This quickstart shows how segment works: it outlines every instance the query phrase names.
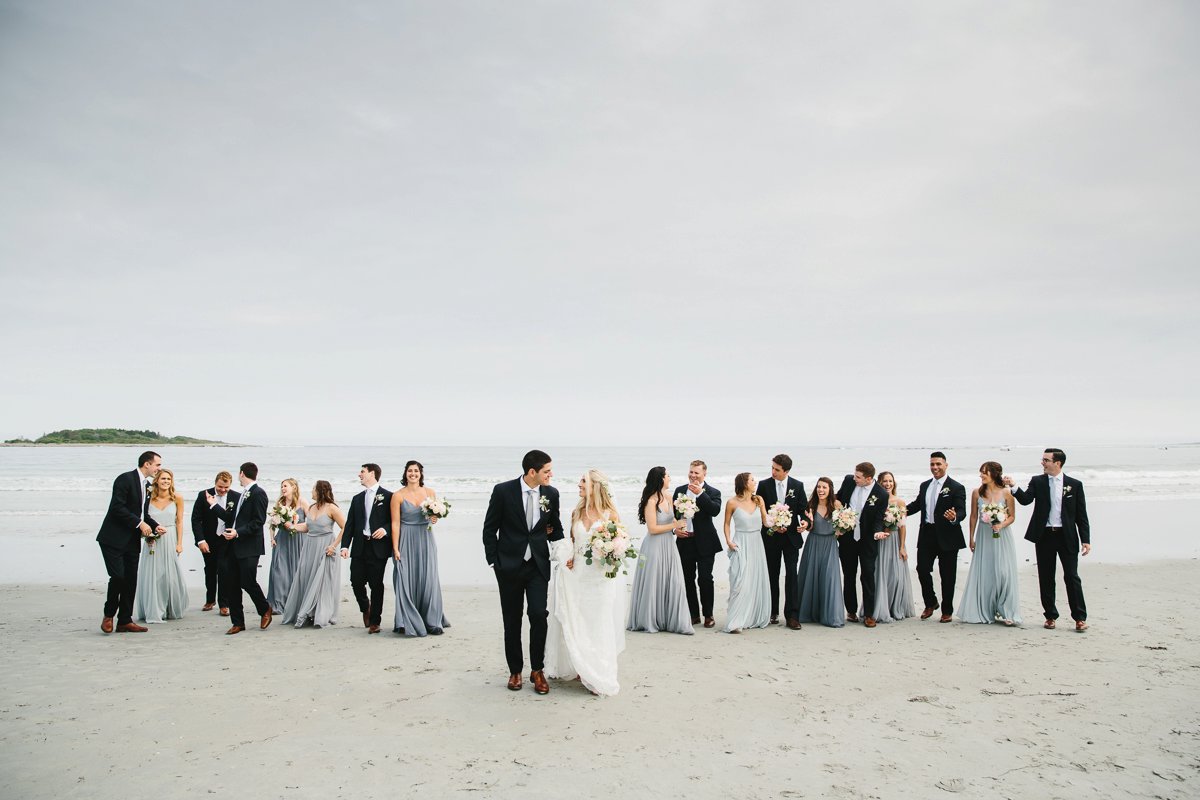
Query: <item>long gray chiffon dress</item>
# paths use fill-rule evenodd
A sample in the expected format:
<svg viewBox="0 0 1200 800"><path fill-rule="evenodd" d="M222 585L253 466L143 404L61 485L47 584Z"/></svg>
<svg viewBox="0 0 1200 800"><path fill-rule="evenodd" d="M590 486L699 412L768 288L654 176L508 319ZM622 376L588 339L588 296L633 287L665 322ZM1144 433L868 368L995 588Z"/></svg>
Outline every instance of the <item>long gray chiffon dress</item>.
<svg viewBox="0 0 1200 800"><path fill-rule="evenodd" d="M437 549L431 526L420 509L407 500L401 503L400 560L393 568L393 583L396 602L393 632L411 636L439 635L450 625L444 614L443 601L439 578Z"/></svg>
<svg viewBox="0 0 1200 800"><path fill-rule="evenodd" d="M815 622L828 627L843 627L845 623L844 604L842 592L842 575L837 537L832 522L819 514L814 514L812 531L805 543L798 569L799 622Z"/></svg>
<svg viewBox="0 0 1200 800"><path fill-rule="evenodd" d="M729 573L730 590L725 631L730 632L748 628L764 628L770 625L770 584L765 549L761 533L761 515L756 508L752 513L739 508L734 508L731 519L733 527L732 538L737 548L729 553Z"/></svg>
<svg viewBox="0 0 1200 800"><path fill-rule="evenodd" d="M880 540L877 544L876 577L876 599L874 615L860 607L859 616L874 616L876 622L883 623L900 620L916 615L907 561L899 559L899 531L894 529L886 539Z"/></svg>
<svg viewBox="0 0 1200 800"><path fill-rule="evenodd" d="M160 525L167 529L166 533L152 543L146 539L142 540L135 597L134 619L150 623L182 618L188 604L188 596L183 568L176 550L179 535L176 526L176 507L173 503L160 510L151 504L149 513Z"/></svg>
<svg viewBox="0 0 1200 800"><path fill-rule="evenodd" d="M326 554L329 546L335 544L338 538L333 521L328 513L308 519L308 532L291 535L298 542L296 570L284 606L282 622L299 628L309 623L318 628L336 624L341 597L341 563L336 546L332 557Z"/></svg>
<svg viewBox="0 0 1200 800"><path fill-rule="evenodd" d="M282 614L298 566L301 540L303 534L290 532L287 528L281 526L274 533L276 544L272 552L267 599L274 614ZM298 507L295 522L299 523L305 520L304 510Z"/></svg>
<svg viewBox="0 0 1200 800"><path fill-rule="evenodd" d="M975 532L975 548L959 609L959 618L966 623L987 623L1008 621L1020 625L1019 598L1016 547L1012 534L1011 524L1000 529L998 538L994 536L990 525L980 519ZM981 514L985 501L981 496L979 503Z"/></svg>
<svg viewBox="0 0 1200 800"><path fill-rule="evenodd" d="M694 633L689 609L687 605L683 570L673 531L654 535L648 533L643 540L633 582L627 631L658 632L662 631L690 635ZM658 525L664 525L674 520L674 511L657 509L656 517Z"/></svg>

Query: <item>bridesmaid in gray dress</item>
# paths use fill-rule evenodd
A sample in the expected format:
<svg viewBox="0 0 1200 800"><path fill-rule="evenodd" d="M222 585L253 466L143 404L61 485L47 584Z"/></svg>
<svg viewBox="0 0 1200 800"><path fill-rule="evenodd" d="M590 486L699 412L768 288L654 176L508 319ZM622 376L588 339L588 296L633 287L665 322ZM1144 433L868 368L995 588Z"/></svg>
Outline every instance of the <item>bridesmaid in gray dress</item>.
<svg viewBox="0 0 1200 800"><path fill-rule="evenodd" d="M770 582L765 548L761 532L768 524L762 498L754 493L755 482L752 473L740 473L735 478L735 496L725 504L724 531L729 554L729 573L730 591L725 632L737 633L746 628L766 628L770 625L771 610ZM734 531L731 537L731 521Z"/></svg>
<svg viewBox="0 0 1200 800"><path fill-rule="evenodd" d="M959 618L966 623L985 623L1000 622L1009 627L1020 624L1016 546L1010 529L1015 517L1015 500L1010 491L1003 486L1003 472L1000 463L989 461L980 467L981 486L971 494L970 545L973 555L967 580L960 605ZM982 507L988 503L1004 506L1007 518L997 526L982 520Z"/></svg>
<svg viewBox="0 0 1200 800"><path fill-rule="evenodd" d="M286 524L296 533L281 533L297 540L297 568L284 604L282 622L300 628L309 623L318 628L336 624L341 597L341 564L338 555L338 532L344 528L345 518L340 508L336 505L329 482L320 480L315 483L312 495L314 503L309 509L305 521Z"/></svg>
<svg viewBox="0 0 1200 800"><path fill-rule="evenodd" d="M267 599L274 614L282 614L291 585L297 570L301 542L298 534L281 526L270 528L272 552ZM299 486L295 479L289 478L281 482L280 497L276 502L276 506L285 506L295 510L298 523L304 521L306 508L301 498Z"/></svg>
<svg viewBox="0 0 1200 800"><path fill-rule="evenodd" d="M832 480L827 477L820 477L809 503L807 517L810 522L811 533L805 543L798 570L799 621L817 623L829 627L844 627L845 621L841 566L836 532L831 521L832 513L842 506L837 500Z"/></svg>
<svg viewBox="0 0 1200 800"><path fill-rule="evenodd" d="M394 564L393 577L395 601L394 632L408 636L440 635L449 624L444 614L438 567L437 547L432 532L432 526L438 521L436 517L427 518L419 506L428 498L436 498L436 492L423 483L423 465L411 459L405 464L404 487L393 493L391 500L392 539Z"/></svg>
<svg viewBox="0 0 1200 800"><path fill-rule="evenodd" d="M884 471L879 474L878 483L889 493L889 505L896 508L898 523L888 530L889 536L879 542L877 551L876 582L876 622L898 621L916 615L912 592L911 578L908 571L906 543L906 508L896 491L896 482L893 473Z"/></svg>
<svg viewBox="0 0 1200 800"><path fill-rule="evenodd" d="M143 540L136 585L134 618L151 624L182 617L189 602L184 573L180 560L182 545L179 534L183 522L184 500L175 493L172 471L162 468L155 478L149 501L151 514L167 532L155 540Z"/></svg>
<svg viewBox="0 0 1200 800"><path fill-rule="evenodd" d="M649 535L643 539L633 583L627 631L658 632L662 631L691 635L694 631L687 602L682 564L675 542L676 532L687 529L685 520L676 520L669 483L670 477L664 466L656 466L649 471L639 507L639 520L647 525Z"/></svg>

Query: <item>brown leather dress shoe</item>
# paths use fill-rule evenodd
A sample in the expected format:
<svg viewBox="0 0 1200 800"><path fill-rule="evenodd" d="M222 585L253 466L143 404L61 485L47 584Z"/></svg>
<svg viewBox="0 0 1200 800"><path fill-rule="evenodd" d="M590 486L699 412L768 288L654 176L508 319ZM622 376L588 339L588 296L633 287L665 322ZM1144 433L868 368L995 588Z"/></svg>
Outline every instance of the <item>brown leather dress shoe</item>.
<svg viewBox="0 0 1200 800"><path fill-rule="evenodd" d="M711 628L715 627L715 622L714 618L710 616L705 618L703 625L704 628Z"/></svg>
<svg viewBox="0 0 1200 800"><path fill-rule="evenodd" d="M368 634L378 634L381 630L379 625L370 625L368 629Z"/></svg>
<svg viewBox="0 0 1200 800"><path fill-rule="evenodd" d="M1047 618L1044 623L1044 628L1048 630L1053 630L1056 626L1055 620Z"/></svg>
<svg viewBox="0 0 1200 800"><path fill-rule="evenodd" d="M116 630L119 632L147 632L148 628L145 627L132 622L117 626Z"/></svg>
<svg viewBox="0 0 1200 800"><path fill-rule="evenodd" d="M697 616L693 616L691 620L691 621L693 625L697 625L701 624L701 617Z"/></svg>
<svg viewBox="0 0 1200 800"><path fill-rule="evenodd" d="M202 607L202 611L206 612L212 610L214 607L214 603L207 603Z"/></svg>
<svg viewBox="0 0 1200 800"><path fill-rule="evenodd" d="M869 616L865 618L864 623L865 627L869 628L873 628L877 626L876 620L872 617Z"/></svg>
<svg viewBox="0 0 1200 800"><path fill-rule="evenodd" d="M770 619L770 624L773 625L779 624L779 621L777 616L772 616Z"/></svg>
<svg viewBox="0 0 1200 800"><path fill-rule="evenodd" d="M104 617L100 626L102 631L107 634L112 633L114 629L114 621L112 617Z"/></svg>
<svg viewBox="0 0 1200 800"><path fill-rule="evenodd" d="M1088 625L1086 621L1075 621L1075 630L1078 632L1083 632L1088 629Z"/></svg>
<svg viewBox="0 0 1200 800"><path fill-rule="evenodd" d="M948 614L942 614L939 619L939 623L948 623L952 621L952 615Z"/></svg>
<svg viewBox="0 0 1200 800"><path fill-rule="evenodd" d="M925 607L919 618L923 620L929 618L932 616L936 609L935 607Z"/></svg>
<svg viewBox="0 0 1200 800"><path fill-rule="evenodd" d="M226 635L233 635L244 631L245 629L244 627L235 625L226 631Z"/></svg>
<svg viewBox="0 0 1200 800"><path fill-rule="evenodd" d="M857 615L848 613L846 618L848 622L854 623L858 623L860 621Z"/></svg>
<svg viewBox="0 0 1200 800"><path fill-rule="evenodd" d="M550 688L542 670L531 671L530 679L536 693L544 695L549 693Z"/></svg>
<svg viewBox="0 0 1200 800"><path fill-rule="evenodd" d="M219 615L223 617L230 617L230 611L228 607L221 607L219 611Z"/></svg>
<svg viewBox="0 0 1200 800"><path fill-rule="evenodd" d="M512 691L519 691L522 687L523 683L521 674L517 673L511 674L507 684L507 688Z"/></svg>
<svg viewBox="0 0 1200 800"><path fill-rule="evenodd" d="M793 630L801 630L801 625L797 619L792 618L787 620L787 625L788 629Z"/></svg>
<svg viewBox="0 0 1200 800"><path fill-rule="evenodd" d="M260 623L260 629L265 630L271 623L273 616L272 610L268 608L268 610L262 615Z"/></svg>

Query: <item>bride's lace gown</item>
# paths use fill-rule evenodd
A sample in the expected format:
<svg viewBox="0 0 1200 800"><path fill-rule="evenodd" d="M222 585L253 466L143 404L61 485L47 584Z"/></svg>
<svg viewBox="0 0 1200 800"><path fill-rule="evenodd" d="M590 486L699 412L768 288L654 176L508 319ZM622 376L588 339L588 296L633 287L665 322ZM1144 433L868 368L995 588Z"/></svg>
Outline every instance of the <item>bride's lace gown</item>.
<svg viewBox="0 0 1200 800"><path fill-rule="evenodd" d="M548 594L549 626L545 654L545 674L552 678L572 679L577 676L588 689L601 695L615 695L619 690L617 657L625 648L624 612L625 578L619 571L615 578L605 578L605 570L597 563L586 565L583 553L587 546L588 530L578 521L572 525L572 536L550 543L553 571ZM574 569L568 569L566 564L574 553Z"/></svg>

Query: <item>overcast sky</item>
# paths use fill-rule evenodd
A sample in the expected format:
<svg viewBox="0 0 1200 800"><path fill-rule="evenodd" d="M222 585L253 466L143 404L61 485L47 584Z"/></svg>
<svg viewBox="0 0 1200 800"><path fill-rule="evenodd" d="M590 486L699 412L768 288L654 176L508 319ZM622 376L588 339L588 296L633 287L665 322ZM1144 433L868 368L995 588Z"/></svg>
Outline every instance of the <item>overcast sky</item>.
<svg viewBox="0 0 1200 800"><path fill-rule="evenodd" d="M1190 2L866 3L703 2L149 3L0 2L0 255L4 292L0 436L35 435L61 427L118 426L253 443L870 444L1197 441L1200 214L1200 6Z"/></svg>

